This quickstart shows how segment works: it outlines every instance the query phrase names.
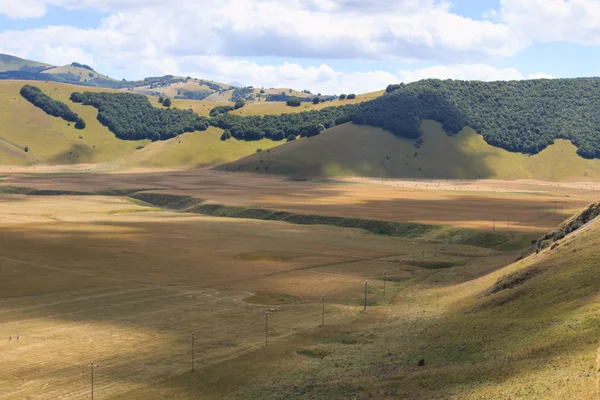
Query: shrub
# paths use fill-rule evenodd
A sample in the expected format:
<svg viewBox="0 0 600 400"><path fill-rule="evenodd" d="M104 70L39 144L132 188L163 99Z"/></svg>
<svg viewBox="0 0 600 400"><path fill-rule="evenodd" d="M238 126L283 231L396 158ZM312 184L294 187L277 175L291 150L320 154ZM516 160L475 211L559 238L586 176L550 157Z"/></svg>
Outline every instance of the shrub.
<svg viewBox="0 0 600 400"><path fill-rule="evenodd" d="M137 145L136 150L140 150L144 148L146 146L141 145L139 146L138 147Z"/></svg>
<svg viewBox="0 0 600 400"><path fill-rule="evenodd" d="M23 151L27 153L29 150L28 146L25 146L23 150L25 150Z"/></svg>
<svg viewBox="0 0 600 400"><path fill-rule="evenodd" d="M339 97L340 100L345 100L346 98L346 94L341 94Z"/></svg>
<svg viewBox="0 0 600 400"><path fill-rule="evenodd" d="M78 118L75 124L75 128L80 130L85 129L86 125L85 121L81 118Z"/></svg>
<svg viewBox="0 0 600 400"><path fill-rule="evenodd" d="M165 98L162 104L165 107L170 107L172 104L171 99L169 98Z"/></svg>
<svg viewBox="0 0 600 400"><path fill-rule="evenodd" d="M286 105L292 107L299 107L301 104L301 100L296 97L291 97L291 98L287 100Z"/></svg>
<svg viewBox="0 0 600 400"><path fill-rule="evenodd" d="M293 135L289 135L287 138L287 142L295 141L297 139L296 136L297 135L291 134Z"/></svg>
<svg viewBox="0 0 600 400"><path fill-rule="evenodd" d="M73 92L70 97L70 99L72 102L79 103L83 103L84 99L85 101L85 96L81 93L77 92Z"/></svg>
<svg viewBox="0 0 600 400"><path fill-rule="evenodd" d="M163 104L163 103L165 99L163 96L159 96L158 101L158 103Z"/></svg>
<svg viewBox="0 0 600 400"><path fill-rule="evenodd" d="M313 105L314 103L315 105L320 103L320 98L318 97L314 97L312 101Z"/></svg>
<svg viewBox="0 0 600 400"><path fill-rule="evenodd" d="M348 94L347 97L347 99L354 99L356 98L356 94Z"/></svg>

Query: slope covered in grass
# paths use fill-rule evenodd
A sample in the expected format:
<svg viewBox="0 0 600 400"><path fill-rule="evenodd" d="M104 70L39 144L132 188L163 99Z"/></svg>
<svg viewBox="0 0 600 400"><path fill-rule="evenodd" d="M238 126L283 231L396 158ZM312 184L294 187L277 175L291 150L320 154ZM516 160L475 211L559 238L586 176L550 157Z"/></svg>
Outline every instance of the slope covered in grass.
<svg viewBox="0 0 600 400"><path fill-rule="evenodd" d="M399 280L400 291L394 296L390 306L372 307L370 313L386 310L387 320L344 335L351 340L342 341L343 334L309 347L313 352L327 355L318 360L300 362L284 371L277 371L277 381L265 376L262 380L250 383L239 392L239 398L252 399L290 398L289 393L294 393L300 398L327 398L430 399L591 399L596 397L598 338L600 334L598 291L600 280L596 248L600 243L600 221L595 221L558 242L557 249L547 249L502 268L490 271L487 266L472 264L435 272L423 281L411 286Z"/></svg>
<svg viewBox="0 0 600 400"><path fill-rule="evenodd" d="M255 153L257 149L266 150L281 144L281 142L276 142L266 139L254 142L239 141L235 140L221 141L220 137L222 133L219 129L211 127L206 131L187 133L166 141L155 142L147 144L144 149L138 150L111 164L126 167L180 167L189 168L205 166L214 166L231 162Z"/></svg>
<svg viewBox="0 0 600 400"><path fill-rule="evenodd" d="M387 131L377 128L347 124L337 126L311 138L303 138L274 149L268 153L255 154L220 168L230 171L251 171L297 177L350 176L364 176L396 178L465 179L487 178L504 179L535 179L552 181L577 180L590 180L600 178L600 160L587 160L577 155L575 146L565 140L559 140L538 154L532 155L510 152L487 144L480 135L467 127L455 136L448 136L438 122L424 121L421 126L422 142L419 148L415 147L416 141L398 138Z"/></svg>
<svg viewBox="0 0 600 400"><path fill-rule="evenodd" d="M28 60L13 56L4 54L0 54L0 72L10 71L15 70L21 70L26 69L37 70L51 67L51 65L39 62Z"/></svg>
<svg viewBox="0 0 600 400"><path fill-rule="evenodd" d="M81 87L50 82L34 82L42 91L54 99L69 105L70 109L86 120L87 126L84 130L75 130L74 124L49 115L20 96L19 92L24 84L32 82L16 81L0 81L0 139L16 148L22 149L28 147L29 151L27 157L14 157L14 151L9 151L6 146L0 146L0 164L29 164L35 162L52 164L99 163L110 161L135 151L135 148L144 142L131 142L119 140L106 128L97 121L97 109L74 103L69 100L70 94ZM104 89L89 89L100 91Z"/></svg>

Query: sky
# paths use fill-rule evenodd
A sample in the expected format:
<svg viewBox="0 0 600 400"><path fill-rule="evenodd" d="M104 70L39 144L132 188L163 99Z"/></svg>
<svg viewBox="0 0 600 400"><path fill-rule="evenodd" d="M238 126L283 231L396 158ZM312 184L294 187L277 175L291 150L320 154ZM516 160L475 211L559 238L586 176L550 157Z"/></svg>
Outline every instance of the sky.
<svg viewBox="0 0 600 400"><path fill-rule="evenodd" d="M0 0L0 52L56 65L80 62L116 79L137 79L168 74L190 76L226 83L234 81L257 87L289 87L330 94L371 92L382 89L392 83L411 82L425 78L491 80L600 76L600 0L16 0Z"/></svg>

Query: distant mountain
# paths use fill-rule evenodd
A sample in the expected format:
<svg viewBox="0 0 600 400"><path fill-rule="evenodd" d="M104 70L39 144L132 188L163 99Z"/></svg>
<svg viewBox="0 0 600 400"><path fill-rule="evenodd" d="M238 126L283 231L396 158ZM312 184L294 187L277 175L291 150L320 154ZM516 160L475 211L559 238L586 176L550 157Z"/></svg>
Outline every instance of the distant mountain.
<svg viewBox="0 0 600 400"><path fill-rule="evenodd" d="M35 72L43 70L52 67L52 65L47 64L39 62L22 59L14 56L4 54L0 54L0 72L13 71L26 71Z"/></svg>
<svg viewBox="0 0 600 400"><path fill-rule="evenodd" d="M262 90L247 87L241 83L236 81L226 84L203 79L170 75L151 77L132 81L124 80L117 80L96 71L90 66L76 62L62 66L56 66L35 61L28 60L5 54L0 54L0 80L22 80L49 81L93 87L127 90L146 95L155 96L165 96L180 99L215 101L235 101L243 98L246 102L265 101L285 101L285 99L272 96L282 95L308 98L309 95L289 88Z"/></svg>

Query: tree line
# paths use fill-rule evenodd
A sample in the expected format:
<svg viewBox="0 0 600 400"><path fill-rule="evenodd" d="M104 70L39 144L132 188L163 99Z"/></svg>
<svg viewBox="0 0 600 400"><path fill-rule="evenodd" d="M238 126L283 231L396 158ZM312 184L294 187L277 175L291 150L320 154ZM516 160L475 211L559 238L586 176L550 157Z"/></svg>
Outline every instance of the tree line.
<svg viewBox="0 0 600 400"><path fill-rule="evenodd" d="M201 120L224 130L223 139L231 137L241 140L258 140L262 138L281 140L294 136L313 136L324 129L347 122L384 128L401 138L417 139L421 137L420 124L422 120L431 119L441 123L448 134L454 135L468 125L484 137L487 143L510 151L536 154L559 138L569 139L578 149L578 154L587 158L600 158L600 78L579 78L575 79L548 79L488 82L429 79L409 84L390 85L383 96L365 102L290 114L245 117L229 114L231 106L217 107L211 111L210 118ZM103 94L103 101L112 109L127 108L139 103L139 109L149 113L154 113L146 98L141 96L130 104L113 94ZM139 137L146 138L143 133L155 129L150 127L152 119L145 120L141 118L135 124L149 126L136 134L125 134L129 138ZM161 136L163 130L169 131L165 138L172 137L173 131L161 124ZM191 114L182 114L181 120L193 121ZM114 119L120 121L128 118L120 113ZM103 118L113 114L102 110ZM176 131L181 131L181 124L177 123ZM127 128L114 128L121 132ZM187 124L188 130L194 127Z"/></svg>
<svg viewBox="0 0 600 400"><path fill-rule="evenodd" d="M85 122L74 112L66 104L56 100L45 94L42 90L35 86L29 85L24 85L20 91L20 95L28 101L48 114L55 117L59 117L69 122L74 122L77 129L81 129L85 128Z"/></svg>

